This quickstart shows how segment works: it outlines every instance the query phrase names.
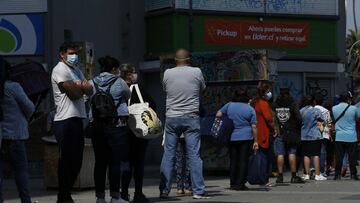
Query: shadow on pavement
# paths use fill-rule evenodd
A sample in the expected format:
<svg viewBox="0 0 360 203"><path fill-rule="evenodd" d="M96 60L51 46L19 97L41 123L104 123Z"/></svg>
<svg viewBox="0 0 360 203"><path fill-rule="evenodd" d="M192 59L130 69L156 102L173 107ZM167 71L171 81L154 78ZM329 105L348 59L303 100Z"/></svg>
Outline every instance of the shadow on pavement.
<svg viewBox="0 0 360 203"><path fill-rule="evenodd" d="M345 200L360 200L360 194L358 195L353 195L342 198L340 199Z"/></svg>

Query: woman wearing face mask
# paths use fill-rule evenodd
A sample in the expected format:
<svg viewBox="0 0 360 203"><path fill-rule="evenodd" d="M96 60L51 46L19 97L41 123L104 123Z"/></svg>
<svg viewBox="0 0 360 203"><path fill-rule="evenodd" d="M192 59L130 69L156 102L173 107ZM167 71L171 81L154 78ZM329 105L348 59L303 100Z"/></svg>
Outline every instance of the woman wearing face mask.
<svg viewBox="0 0 360 203"><path fill-rule="evenodd" d="M272 99L271 86L269 83L264 82L260 82L257 89L258 93L257 97L251 101L251 105L254 107L256 114L257 121L258 137L258 141L259 149L266 157L267 155L268 163L269 165L269 158L268 158L270 143L270 135L277 136L278 132L276 127L275 122L269 101ZM269 182L265 186L272 186Z"/></svg>
<svg viewBox="0 0 360 203"><path fill-rule="evenodd" d="M128 136L127 119L129 114L127 106L127 101L130 96L130 90L124 80L119 77L119 61L116 59L109 56L98 59L102 73L89 82L94 88L94 94L92 98L92 104L90 114L90 120L94 129L92 140L95 156L95 165L94 174L97 203L105 203L105 186L107 170L109 175L110 195L112 198L111 203L124 203L129 202L121 199L120 194L121 161L126 161L128 156ZM116 111L116 116L111 118L100 116L101 112L93 109L97 109L96 100L101 97L96 93L101 91L109 93L113 99Z"/></svg>
<svg viewBox="0 0 360 203"><path fill-rule="evenodd" d="M128 189L131 181L132 176L134 176L135 186L135 191L133 199L133 203L145 203L150 202L142 192L144 173L144 168L145 154L148 143L148 140L137 138L129 129L129 152L128 163L124 165L122 177L122 184L121 197L129 202L130 196L128 193ZM121 76L130 87L133 84L137 84L138 75L134 66L130 64L121 64ZM156 110L156 106L152 100L140 86L141 93L145 101L149 103L150 107ZM135 90L131 95L131 104L140 102Z"/></svg>

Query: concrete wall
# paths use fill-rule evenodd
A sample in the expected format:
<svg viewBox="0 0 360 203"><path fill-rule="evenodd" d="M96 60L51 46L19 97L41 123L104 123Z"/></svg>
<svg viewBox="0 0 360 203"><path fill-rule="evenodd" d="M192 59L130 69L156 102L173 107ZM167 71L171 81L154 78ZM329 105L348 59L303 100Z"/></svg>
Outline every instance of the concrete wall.
<svg viewBox="0 0 360 203"><path fill-rule="evenodd" d="M114 56L122 61L131 62L136 64L142 60L145 46L144 39L145 32L144 19L144 1L140 0L108 0L104 1L94 0L79 0L75 1L69 0L64 0L60 1L49 1L49 8L48 23L49 27L47 31L50 32L49 39L49 50L52 54L48 57L48 61L51 66L56 64L58 60L58 48L64 40L64 30L70 30L70 40L75 41L88 41L94 43L94 51L96 59L107 54Z"/></svg>

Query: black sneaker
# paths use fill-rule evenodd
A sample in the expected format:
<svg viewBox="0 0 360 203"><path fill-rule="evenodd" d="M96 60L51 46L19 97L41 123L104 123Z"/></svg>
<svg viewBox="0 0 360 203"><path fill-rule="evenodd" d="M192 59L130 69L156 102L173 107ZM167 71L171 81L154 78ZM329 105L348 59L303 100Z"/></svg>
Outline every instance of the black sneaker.
<svg viewBox="0 0 360 203"><path fill-rule="evenodd" d="M302 179L302 178L298 176L295 176L291 178L291 183L302 184L306 182Z"/></svg>
<svg viewBox="0 0 360 203"><path fill-rule="evenodd" d="M250 189L246 186L244 185L240 187L236 190L241 191L247 191Z"/></svg>
<svg viewBox="0 0 360 203"><path fill-rule="evenodd" d="M351 179L353 180L357 180L355 181L359 180L359 177L356 175L351 175Z"/></svg>
<svg viewBox="0 0 360 203"><path fill-rule="evenodd" d="M123 200L130 201L130 195L125 193L121 193L121 195L120 195Z"/></svg>
<svg viewBox="0 0 360 203"><path fill-rule="evenodd" d="M276 181L276 183L280 183L280 184L284 182L283 180L283 176L282 175L278 175Z"/></svg>
<svg viewBox="0 0 360 203"><path fill-rule="evenodd" d="M334 180L341 180L341 176L339 175L334 175L333 181Z"/></svg>
<svg viewBox="0 0 360 203"><path fill-rule="evenodd" d="M159 199L168 199L169 197L170 196L166 193L161 193L159 197L161 198Z"/></svg>
<svg viewBox="0 0 360 203"><path fill-rule="evenodd" d="M142 193L140 194L135 194L133 199L133 203L149 203L149 199L147 199L145 195Z"/></svg>

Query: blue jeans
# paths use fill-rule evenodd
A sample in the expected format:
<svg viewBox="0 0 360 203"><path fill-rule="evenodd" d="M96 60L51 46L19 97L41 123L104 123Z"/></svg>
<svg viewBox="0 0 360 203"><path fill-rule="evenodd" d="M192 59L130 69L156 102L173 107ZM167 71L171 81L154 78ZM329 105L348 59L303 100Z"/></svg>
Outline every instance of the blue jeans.
<svg viewBox="0 0 360 203"><path fill-rule="evenodd" d="M28 166L28 162L26 152L25 140L4 140L1 147L0 170L1 179L0 180L0 203L4 202L3 201L2 188L3 180L2 174L3 164L3 160L4 156L9 157L15 174L15 178L16 184L19 194L22 203L31 203L29 180Z"/></svg>
<svg viewBox="0 0 360 203"><path fill-rule="evenodd" d="M277 136L274 141L275 155L277 156L281 155L285 156L286 154L291 155L296 155L297 151L297 147L294 145L288 145L284 142L283 137Z"/></svg>
<svg viewBox="0 0 360 203"><path fill-rule="evenodd" d="M327 158L327 148L326 141L327 140L323 139L322 146L321 145L320 161L320 171L321 173L325 173L326 172L325 169L325 165ZM327 164L329 164L328 162Z"/></svg>
<svg viewBox="0 0 360 203"><path fill-rule="evenodd" d="M190 170L189 166L186 161L186 154L185 141L184 139L180 139L180 142L178 142L177 150L176 155L176 162L175 167L176 175L177 189L180 190L191 190L191 181Z"/></svg>
<svg viewBox="0 0 360 203"><path fill-rule="evenodd" d="M203 166L202 161L200 155L201 136L200 131L200 120L198 116L194 116L186 115L188 116L172 117L167 117L165 127L165 135L164 152L160 169L160 183L159 188L161 194L169 194L171 189L172 183L172 179L174 171L175 160L177 145L181 134L184 134L185 139L186 153L187 151L186 157L190 167L190 173L192 185L192 189L194 194L200 195L205 193L205 188L203 176Z"/></svg>

